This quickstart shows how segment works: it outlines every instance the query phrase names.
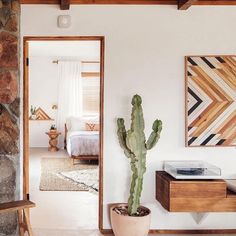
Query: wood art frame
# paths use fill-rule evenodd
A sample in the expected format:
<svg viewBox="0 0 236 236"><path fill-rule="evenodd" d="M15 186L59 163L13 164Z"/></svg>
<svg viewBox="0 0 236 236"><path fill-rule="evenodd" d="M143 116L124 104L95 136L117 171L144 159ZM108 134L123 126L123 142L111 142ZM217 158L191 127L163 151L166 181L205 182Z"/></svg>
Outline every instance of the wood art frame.
<svg viewBox="0 0 236 236"><path fill-rule="evenodd" d="M99 230L102 231L103 229L103 131L104 99L104 62L105 44L105 40L104 36L24 36L23 39L23 199L29 199L29 70L28 63L29 45L29 41L91 41L100 41L100 127L99 138L100 142L99 164L99 215L98 220Z"/></svg>
<svg viewBox="0 0 236 236"><path fill-rule="evenodd" d="M205 56L186 56L185 59L185 142L187 147L211 147L234 146L236 145L236 108L234 105L236 101L234 97L236 96L236 83L235 79L236 73L236 55L207 55Z"/></svg>

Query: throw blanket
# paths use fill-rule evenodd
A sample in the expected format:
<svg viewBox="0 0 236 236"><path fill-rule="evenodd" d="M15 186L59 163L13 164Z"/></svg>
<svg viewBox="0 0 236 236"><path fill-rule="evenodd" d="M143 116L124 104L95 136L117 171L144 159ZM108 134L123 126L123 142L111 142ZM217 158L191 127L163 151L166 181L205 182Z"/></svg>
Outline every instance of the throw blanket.
<svg viewBox="0 0 236 236"><path fill-rule="evenodd" d="M70 156L93 155L98 155L99 153L99 132L97 131L69 131L67 135L67 150Z"/></svg>

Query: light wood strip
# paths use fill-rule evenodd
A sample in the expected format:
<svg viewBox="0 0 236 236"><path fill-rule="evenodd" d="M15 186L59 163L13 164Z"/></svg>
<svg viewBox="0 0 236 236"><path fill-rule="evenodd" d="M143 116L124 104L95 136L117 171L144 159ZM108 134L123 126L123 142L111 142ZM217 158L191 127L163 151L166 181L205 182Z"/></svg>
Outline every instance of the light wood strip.
<svg viewBox="0 0 236 236"><path fill-rule="evenodd" d="M235 143L236 139L236 128L234 128L234 131L231 136L229 136L225 142L225 145L233 145L231 144Z"/></svg>
<svg viewBox="0 0 236 236"><path fill-rule="evenodd" d="M25 221L27 232L28 232L28 236L33 236L33 233L30 222L29 210L27 209L23 209L23 213Z"/></svg>
<svg viewBox="0 0 236 236"><path fill-rule="evenodd" d="M230 126L223 132L225 133L222 133L219 137L219 139L228 139L232 134L233 133L234 133L235 126L234 128L235 124L230 124Z"/></svg>
<svg viewBox="0 0 236 236"><path fill-rule="evenodd" d="M27 59L29 56L29 46L28 42L24 40L23 57L23 63L24 67L23 72L23 197L26 201L28 199L29 189L29 137L29 121L28 123L29 115L29 72L27 63Z"/></svg>
<svg viewBox="0 0 236 236"><path fill-rule="evenodd" d="M236 71L236 61L230 56L227 56L223 57L223 59L227 64L228 65L232 68L233 71Z"/></svg>
<svg viewBox="0 0 236 236"><path fill-rule="evenodd" d="M232 101L231 97L229 97L221 87L206 73L203 69L199 67L195 67L195 73L197 73L202 80L207 84L207 88L211 88L211 90L213 90L216 97L220 97L220 100L223 101Z"/></svg>
<svg viewBox="0 0 236 236"><path fill-rule="evenodd" d="M235 76L229 73L229 72L226 66L222 66L224 67L221 67L221 69L216 69L215 72L228 86L234 90L236 90L236 83L235 79L234 79L236 75Z"/></svg>
<svg viewBox="0 0 236 236"><path fill-rule="evenodd" d="M191 127L198 127L206 118L208 114L213 108L219 106L214 102L210 104L201 114L198 118L196 118L193 122L188 125Z"/></svg>
<svg viewBox="0 0 236 236"><path fill-rule="evenodd" d="M221 102L223 103L217 103L214 109L209 110L208 114L205 115L202 121L203 122L198 123L197 128L191 135L192 136L196 137L202 134L207 127L213 122L217 119L218 115L225 111L230 105L230 104L226 102Z"/></svg>
<svg viewBox="0 0 236 236"><path fill-rule="evenodd" d="M17 210L18 221L19 229L19 234L20 236L24 236L24 230L23 217L22 210Z"/></svg>
<svg viewBox="0 0 236 236"><path fill-rule="evenodd" d="M234 126L236 121L236 111L234 111L234 112L230 114L230 115L220 127L219 126L217 130L216 128L216 132L222 134L225 132L226 132L226 130L230 129L230 127ZM220 136L223 137L223 136L224 135Z"/></svg>
<svg viewBox="0 0 236 236"><path fill-rule="evenodd" d="M217 95L212 87L209 87L209 83L208 83L199 76L195 76L190 78L203 90L205 94L209 96L209 98L213 101L222 101L221 97Z"/></svg>
<svg viewBox="0 0 236 236"><path fill-rule="evenodd" d="M88 77L86 78L95 77L100 77L100 73L98 72L83 72L82 71L81 76L85 78Z"/></svg>

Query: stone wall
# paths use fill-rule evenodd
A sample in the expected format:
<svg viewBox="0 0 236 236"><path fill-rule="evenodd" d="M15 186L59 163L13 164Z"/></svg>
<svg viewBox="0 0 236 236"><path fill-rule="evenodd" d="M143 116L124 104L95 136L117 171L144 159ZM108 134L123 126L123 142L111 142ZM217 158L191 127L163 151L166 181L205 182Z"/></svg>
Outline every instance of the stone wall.
<svg viewBox="0 0 236 236"><path fill-rule="evenodd" d="M19 199L20 186L19 185L19 114L19 105L20 101L19 96L19 20L20 6L18 0L0 0L0 202L5 202ZM15 213L5 214L0 214L0 235L17 235L16 229L17 227L17 218Z"/></svg>

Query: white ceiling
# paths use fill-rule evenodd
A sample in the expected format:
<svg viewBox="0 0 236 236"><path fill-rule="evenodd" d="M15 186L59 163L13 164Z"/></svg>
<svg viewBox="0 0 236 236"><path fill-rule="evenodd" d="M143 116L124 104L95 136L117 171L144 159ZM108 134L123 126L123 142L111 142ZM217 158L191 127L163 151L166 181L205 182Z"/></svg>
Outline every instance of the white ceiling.
<svg viewBox="0 0 236 236"><path fill-rule="evenodd" d="M100 41L33 41L29 42L29 56L32 57L65 57L77 57L81 59L98 60L100 59Z"/></svg>

